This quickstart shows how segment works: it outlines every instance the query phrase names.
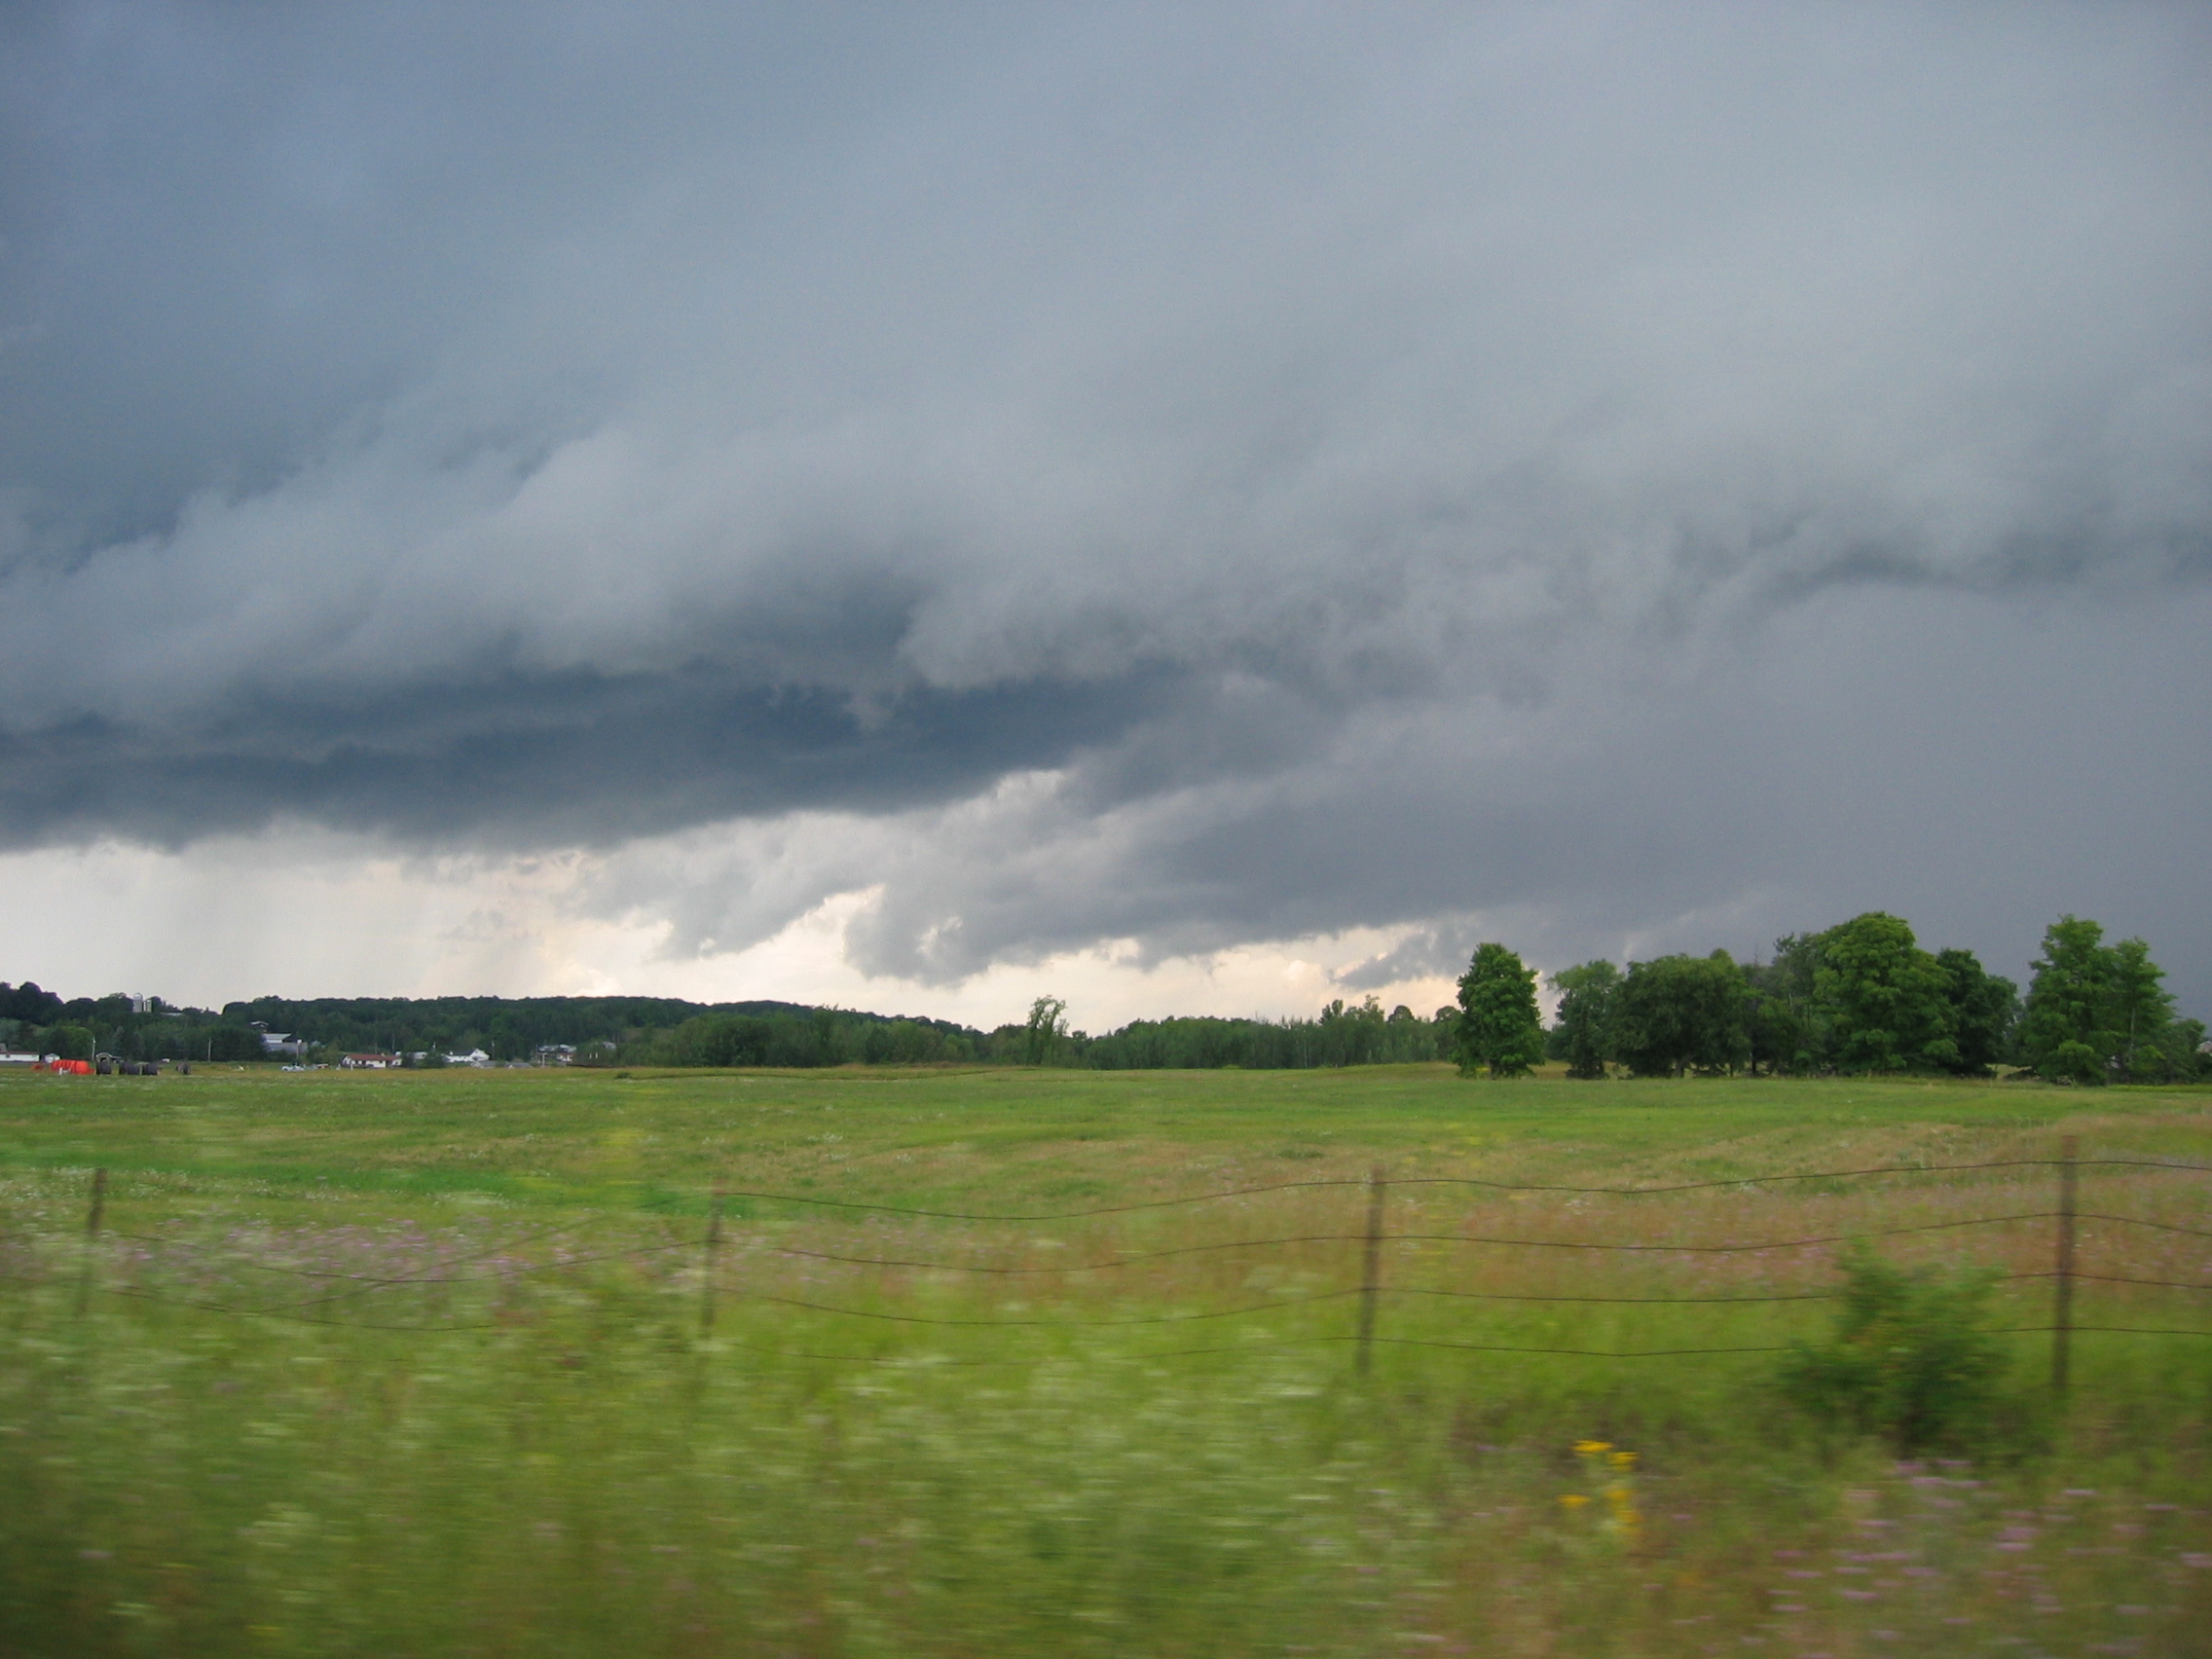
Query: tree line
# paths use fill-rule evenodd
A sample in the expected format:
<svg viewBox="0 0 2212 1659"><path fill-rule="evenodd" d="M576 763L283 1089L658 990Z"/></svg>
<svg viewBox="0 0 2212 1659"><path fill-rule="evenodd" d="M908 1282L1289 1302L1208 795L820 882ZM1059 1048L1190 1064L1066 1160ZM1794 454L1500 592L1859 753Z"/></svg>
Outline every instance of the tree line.
<svg viewBox="0 0 2212 1659"><path fill-rule="evenodd" d="M620 996L510 998L489 997L284 999L273 996L225 1005L223 1019L291 1033L330 1053L371 1051L432 1057L481 1051L495 1062L527 1061L546 1051L565 1047L593 1061L627 1053L635 1061L687 1028L685 1055L714 1050L700 1035L710 1029L737 1028L751 1034L740 1047L751 1052L776 1051L778 1059L739 1062L671 1058L667 1063L834 1064L862 1056L867 1031L894 1024L936 1033L939 1039L962 1035L966 1029L950 1022L908 1019L770 1000L703 1004L681 999Z"/></svg>
<svg viewBox="0 0 2212 1659"><path fill-rule="evenodd" d="M2100 924L2067 914L2047 928L2024 999L2013 981L1988 973L1970 950L1923 950L1905 920L1872 911L1817 934L1785 935L1769 963L1737 964L1723 949L1703 957L1677 953L1621 967L1601 958L1556 975L1558 1016L1547 1028L1538 1010L1535 973L1502 943L1479 945L1460 983L1452 1049L1464 1073L1524 1075L1545 1059L1565 1061L1569 1078L1598 1080L1620 1068L1635 1076L1924 1073L1989 1078L2008 1065L2064 1084L2170 1083L2212 1077L2203 1021L2180 1017L2142 939L2107 942Z"/></svg>
<svg viewBox="0 0 2212 1659"><path fill-rule="evenodd" d="M135 999L123 994L67 1000L30 980L18 986L0 981L0 1048L56 1054L71 1059L90 1059L98 1051L132 1060L258 1060L264 1051L257 1032L206 1010L178 1008L156 998Z"/></svg>
<svg viewBox="0 0 2212 1659"><path fill-rule="evenodd" d="M561 1046L574 1051L571 1061L585 1065L814 1068L853 1064L1048 1065L1098 1069L1219 1068L1284 1069L1436 1060L1452 1054L1454 1008L1419 1017L1403 1005L1386 1013L1372 996L1354 1007L1336 999L1311 1018L1176 1017L1136 1021L1099 1036L1069 1029L1061 1000L1040 997L1024 1021L987 1031L949 1021L770 1001L709 1005L656 998L256 998L210 1011L121 996L69 1000L27 981L20 988L0 983L0 1042L79 1059L104 1051L129 1059L262 1060L264 1032L285 1034L302 1044L311 1062L356 1051L396 1052L411 1063L440 1064L448 1053L482 1051L494 1062L524 1062Z"/></svg>
<svg viewBox="0 0 2212 1659"><path fill-rule="evenodd" d="M481 1051L494 1062L522 1062L563 1047L591 1061L611 1062L621 1055L646 1063L812 1065L973 1058L977 1033L954 1023L767 1001L705 1005L675 999L618 997L262 998L229 1003L218 1012L120 995L68 1000L30 981L17 987L0 981L0 1044L79 1059L105 1051L126 1059L263 1060L265 1032L293 1038L311 1061L360 1051L396 1053L415 1063L439 1064L447 1054Z"/></svg>
<svg viewBox="0 0 2212 1659"><path fill-rule="evenodd" d="M1287 1017L1276 1019L1191 1016L1135 1021L1101 1036L1064 1035L1048 1050L1053 1062L1094 1069L1297 1069L1431 1061L1450 1055L1456 1010L1446 1008L1425 1018L1402 1004L1385 1014L1378 1000L1371 996L1355 1007L1335 999L1311 1018Z"/></svg>
<svg viewBox="0 0 2212 1659"><path fill-rule="evenodd" d="M1309 1020L1197 1016L1136 1021L1099 1036L1068 1028L1063 1000L1046 996L1035 1001L1026 1019L987 1031L897 1019L863 1026L830 1010L766 1017L712 1013L623 1046L612 1058L620 1064L804 1066L944 1061L989 1065L1047 1065L1084 1069L1288 1069L1435 1060L1450 1054L1455 1009L1421 1018L1402 1005L1386 1014L1373 997L1353 1008L1335 1000Z"/></svg>
<svg viewBox="0 0 2212 1659"><path fill-rule="evenodd" d="M1919 1072L1976 1077L2013 1066L2062 1083L2172 1082L2212 1076L2202 1021L2181 1018L2143 940L2106 940L2099 923L2065 915L2047 930L2025 995L1964 949L1923 950L1903 919L1872 911L1823 932L1785 935L1769 962L1736 963L1725 950L1627 963L1586 961L1556 975L1557 1018L1543 1022L1534 972L1502 943L1482 943L1459 982L1457 1003L1421 1017L1407 1007L1333 1000L1310 1018L1173 1017L1136 1021L1096 1036L1069 1028L1064 1001L1041 996L1024 1019L985 1031L954 1022L771 1001L705 1005L665 998L259 998L209 1011L120 996L67 1001L32 982L0 985L0 1043L81 1058L261 1060L264 1030L303 1041L312 1059L369 1050L438 1064L446 1053L481 1051L495 1061L524 1061L563 1045L584 1065L812 1068L853 1064L1050 1065L1092 1069L1294 1069L1456 1059L1464 1071L1516 1076L1547 1061L1564 1062L1569 1077Z"/></svg>

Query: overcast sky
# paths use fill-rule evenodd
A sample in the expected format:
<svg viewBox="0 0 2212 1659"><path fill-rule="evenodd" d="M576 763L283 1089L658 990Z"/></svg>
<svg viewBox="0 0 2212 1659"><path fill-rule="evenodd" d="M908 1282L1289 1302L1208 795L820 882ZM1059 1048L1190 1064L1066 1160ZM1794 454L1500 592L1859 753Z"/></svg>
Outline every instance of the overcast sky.
<svg viewBox="0 0 2212 1659"><path fill-rule="evenodd" d="M1146 1013L1307 1013L1337 994L1436 1006L1476 940L1500 937L1540 966L1770 941L1881 907L2017 977L2062 910L2148 938L2191 1012L2212 1001L2212 12L2180 6L12 6L0 24L0 978L212 1002L255 994L633 991L836 1001L998 1022L1051 989L1092 1030Z"/></svg>

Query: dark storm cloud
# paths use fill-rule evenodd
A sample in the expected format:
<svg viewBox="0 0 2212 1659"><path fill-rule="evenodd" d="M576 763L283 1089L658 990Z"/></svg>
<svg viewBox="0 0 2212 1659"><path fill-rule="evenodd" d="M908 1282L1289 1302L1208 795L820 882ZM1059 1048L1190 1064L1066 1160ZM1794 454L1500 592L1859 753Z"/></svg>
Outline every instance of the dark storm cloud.
<svg viewBox="0 0 2212 1659"><path fill-rule="evenodd" d="M1894 787L1935 797L1987 744L1971 681L2037 645L2039 606L2103 606L2167 652L2212 569L2211 32L2195 13L2156 8L1341 10L1330 8L380 8L364 12L85 6L9 13L0 235L0 836L18 846L118 835L169 843L300 818L449 847L587 845L799 812L853 820L777 867L643 863L606 900L666 911L681 943L754 939L832 890L884 890L853 947L871 967L943 977L1113 938L1158 953L1366 924L1419 923L1422 937L1347 984L1461 954L1469 916L1512 914L1564 950L1873 892L1842 879L1882 792L1832 796L1817 765L1777 804L1809 741L1852 751L1861 683L1916 617L1975 595L1977 638L1909 721ZM2093 727L2143 723L2114 690L2130 650L2104 634L2043 670ZM2120 910L2164 892L2196 926L2205 899L2150 844ZM2202 685L2161 714L2161 766L2201 762ZM1959 913L2056 907L2048 873ZM2062 791L2009 798L2011 829L2063 818ZM1915 854L1967 880L1969 846Z"/></svg>
<svg viewBox="0 0 2212 1659"><path fill-rule="evenodd" d="M1478 939L1506 937L1545 965L1725 947L1749 959L1780 937L1875 907L1906 913L1931 945L1967 944L2017 976L2048 920L2068 909L2152 939L2180 990L2200 1004L2212 983L2202 917L2212 913L2212 879L2192 829L2212 814L2204 711L2212 705L2212 594L2069 600L2023 614L2008 600L1872 590L1835 593L1739 642L1706 642L1698 665L1640 674L1634 687L1591 676L1537 705L1368 710L1338 727L1315 764L1186 782L1102 809L1076 777L881 823L814 824L736 845L644 853L608 881L604 906L645 905L678 920L677 948L771 933L824 893L880 885L881 904L853 931L855 959L870 972L949 980L1004 959L1033 961L1105 940L1134 940L1141 960L1365 924L1415 924L1403 943L1339 975L1349 992L1458 970Z"/></svg>
<svg viewBox="0 0 2212 1659"><path fill-rule="evenodd" d="M127 823L139 837L179 846L207 833L260 828L275 802L322 824L423 841L489 834L589 846L733 816L774 814L801 806L875 813L975 792L1011 768L1052 765L1081 744L1116 734L1142 711L1171 699L1171 684L1133 674L1110 684L912 692L860 718L847 698L816 689L767 690L706 669L623 680L545 676L380 695L373 708L294 706L226 722L188 750L92 719L0 740L0 764L18 777L0 834L97 833Z"/></svg>

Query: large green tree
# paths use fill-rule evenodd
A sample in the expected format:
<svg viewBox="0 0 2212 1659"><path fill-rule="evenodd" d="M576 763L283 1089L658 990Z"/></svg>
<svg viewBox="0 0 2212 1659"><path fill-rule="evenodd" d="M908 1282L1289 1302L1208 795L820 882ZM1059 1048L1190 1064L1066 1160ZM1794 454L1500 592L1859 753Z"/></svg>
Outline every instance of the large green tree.
<svg viewBox="0 0 2212 1659"><path fill-rule="evenodd" d="M2207 1051L2207 1028L2203 1021L2192 1018L2175 1019L2168 1027L2160 1047L2167 1081L2183 1081L2212 1078L2212 1051Z"/></svg>
<svg viewBox="0 0 2212 1659"><path fill-rule="evenodd" d="M2149 958L2147 942L2140 939L2127 939L2112 947L2109 972L2109 1025L2119 1040L2113 1058L2118 1075L2132 1081L2160 1081L2167 1075L2166 1051L2170 1046L2175 1001L2162 987L2163 970Z"/></svg>
<svg viewBox="0 0 2212 1659"><path fill-rule="evenodd" d="M2172 996L2162 988L2163 973L2139 938L2106 945L2100 923L2067 914L2047 928L2018 1027L2019 1057L2047 1080L2090 1084L2114 1081L2161 1081L2197 1075L2201 1030L2194 1021L2175 1021Z"/></svg>
<svg viewBox="0 0 2212 1659"><path fill-rule="evenodd" d="M2033 966L2030 985L2019 1027L2020 1057L2047 1080L2093 1084L2107 1081L2109 1060L2119 1050L2121 1036L2109 1025L2112 954L2104 945L2101 924L2068 914L2046 928L2041 954Z"/></svg>
<svg viewBox="0 0 2212 1659"><path fill-rule="evenodd" d="M1456 1036L1456 1051L1462 1076L1487 1068L1493 1079L1525 1075L1544 1057L1544 1034L1535 992L1536 972L1526 967L1518 955L1500 943L1486 942L1479 945L1458 984L1459 1014Z"/></svg>
<svg viewBox="0 0 2212 1659"><path fill-rule="evenodd" d="M1845 1072L1891 1072L1922 1067L1955 1068L1961 1055L1954 1038L1949 976L1931 954L1919 948L1911 927L1901 919L1883 912L1868 912L1828 930L1821 939L1815 980L1816 1001L1826 1030L1830 1063Z"/></svg>
<svg viewBox="0 0 2212 1659"><path fill-rule="evenodd" d="M1951 1008L1951 1032L1957 1055L1947 1068L1961 1076L1987 1076L2009 1055L2013 1027L2020 1014L2017 987L2011 979L1988 974L1972 951L1953 948L1936 953L1936 960L1947 977L1946 996Z"/></svg>
<svg viewBox="0 0 2212 1659"><path fill-rule="evenodd" d="M1823 1061L1824 1034L1817 1014L1815 977L1819 955L1819 937L1811 934L1789 934L1776 940L1774 961L1742 967L1748 989L1747 1031L1751 1071L1755 1076L1762 1066L1770 1073L1805 1073L1818 1070Z"/></svg>
<svg viewBox="0 0 2212 1659"><path fill-rule="evenodd" d="M1595 1081L1606 1077L1605 1063L1613 1057L1613 1021L1621 974L1611 961L1600 959L1564 970L1554 979L1562 995L1549 1046L1553 1054L1567 1061L1567 1077Z"/></svg>
<svg viewBox="0 0 2212 1659"><path fill-rule="evenodd" d="M1748 990L1744 976L1727 952L1719 949L1707 958L1674 955L1630 965L1615 998L1614 1051L1638 1076L1677 1076L1686 1070L1723 1073L1749 1059Z"/></svg>

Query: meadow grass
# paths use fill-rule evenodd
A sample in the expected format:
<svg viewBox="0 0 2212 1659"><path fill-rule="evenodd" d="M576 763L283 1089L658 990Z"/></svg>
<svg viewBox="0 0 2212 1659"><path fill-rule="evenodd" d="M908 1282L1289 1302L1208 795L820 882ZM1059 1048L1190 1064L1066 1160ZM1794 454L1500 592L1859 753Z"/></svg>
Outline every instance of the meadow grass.
<svg viewBox="0 0 2212 1659"><path fill-rule="evenodd" d="M1320 1073L1096 1074L1041 1072L201 1074L153 1080L0 1078L0 1650L39 1654L1539 1654L2197 1652L2212 1622L2212 1529L2205 1510L2212 1339L2084 1334L2063 1409L2046 1398L2047 1336L2021 1333L1987 1443L1923 1463L1822 1431L1782 1405L1771 1351L1616 1358L1537 1349L1772 1348L1826 1330L1830 1303L1687 1300L1831 1292L1835 1235L2015 1214L2034 1219L1887 1237L1893 1260L2049 1270L2055 1176L2044 1166L1791 1183L1802 1170L2049 1158L2073 1134L2088 1155L2212 1164L2206 1093L1879 1082L1468 1083L1435 1067ZM2212 1285L2206 1175L2091 1168L2081 1207L2198 1232L2081 1223L2083 1325L2212 1330L2205 1295L2112 1279ZM1107 1207L1308 1182L1224 1200L1051 1221L944 1220L754 1198L729 1200L710 1272L706 1223L714 1187L995 1216ZM1382 1165L1386 1242L1371 1371L1354 1364L1367 1174ZM1682 1194L1619 1197L1419 1185L1456 1176L1578 1186L1728 1183ZM2049 1281L2022 1276L1998 1293L2006 1326L2049 1323ZM92 1168L110 1170L101 1239L83 1238ZM1668 1247L1628 1254L1555 1247L1625 1241Z"/></svg>

